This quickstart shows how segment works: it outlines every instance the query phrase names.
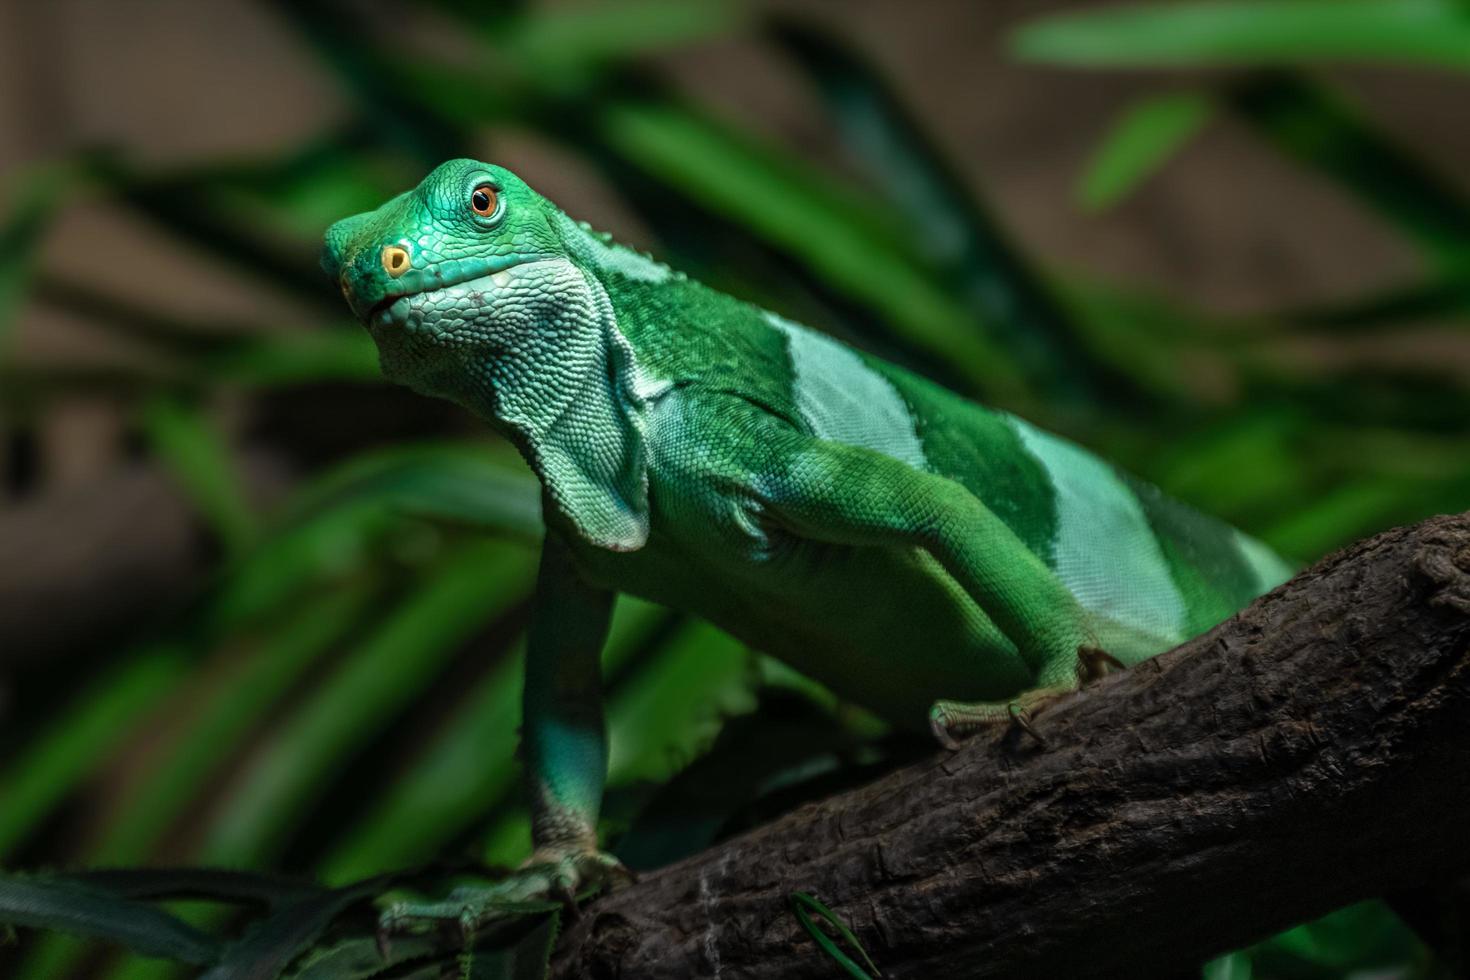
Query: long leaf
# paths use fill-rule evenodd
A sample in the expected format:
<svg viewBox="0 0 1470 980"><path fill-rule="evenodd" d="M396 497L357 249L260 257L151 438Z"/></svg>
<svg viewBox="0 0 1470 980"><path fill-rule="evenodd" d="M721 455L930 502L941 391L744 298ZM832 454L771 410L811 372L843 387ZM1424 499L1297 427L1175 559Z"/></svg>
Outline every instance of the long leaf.
<svg viewBox="0 0 1470 980"><path fill-rule="evenodd" d="M206 416L202 407L173 397L161 396L154 399L143 411L144 428L155 452L164 461L231 554L240 554L258 532L256 519L242 491L242 484L223 436Z"/></svg>
<svg viewBox="0 0 1470 980"><path fill-rule="evenodd" d="M1337 180L1417 243L1443 270L1462 277L1470 271L1470 204L1460 192L1367 122L1343 100L1299 74L1276 72L1258 76L1228 92L1228 106L1283 152Z"/></svg>
<svg viewBox="0 0 1470 980"><path fill-rule="evenodd" d="M220 804L217 819L204 845L204 857L211 862L252 864L270 860L340 757L373 733L427 685L469 635L521 598L533 575L530 554L497 541L467 545L449 557L404 602L377 623L370 636L334 676L282 724Z"/></svg>
<svg viewBox="0 0 1470 980"><path fill-rule="evenodd" d="M104 865L143 861L179 815L209 782L211 775L234 758L239 745L301 676L354 625L360 623L379 590L370 580L351 584L324 596L308 595L276 630L271 631L225 683L205 692L191 707L189 722L178 738L130 788L129 805L103 830L89 860Z"/></svg>
<svg viewBox="0 0 1470 980"><path fill-rule="evenodd" d="M1095 152L1077 189L1078 199L1087 210L1100 211L1117 204L1174 156L1214 115L1214 101L1203 93L1187 90L1150 96L1131 105L1113 125Z"/></svg>
<svg viewBox="0 0 1470 980"><path fill-rule="evenodd" d="M1449 0L1215 0L1195 2L1120 5L1099 10L1052 15L1029 22L1011 36L1011 49L1021 59L1085 67L1186 67L1228 65L1272 65L1321 61L1342 61L1470 70L1470 21L1462 4Z"/></svg>
<svg viewBox="0 0 1470 980"><path fill-rule="evenodd" d="M352 885L322 893L284 906L262 921L255 923L241 940L230 946L218 963L202 975L201 980L277 980L289 965L318 939L330 924L349 907L381 892L387 884L387 879L369 879Z"/></svg>
<svg viewBox="0 0 1470 980"><path fill-rule="evenodd" d="M963 302L974 322L967 329L983 331L1018 364L1045 401L1059 409L1096 405L1106 387L1114 403L1124 384L1087 357L1065 310L972 188L963 180L878 71L825 34L793 21L776 21L774 35L815 81L847 147L864 166L873 184L902 218L903 233L930 265L945 288Z"/></svg>
<svg viewBox="0 0 1470 980"><path fill-rule="evenodd" d="M519 768L515 755L519 734L523 642L518 640L514 652L481 680L387 794L343 832L318 869L328 882L343 881L429 859L449 841L502 804L514 791ZM651 644L662 644L674 614L653 605L625 597L618 602L602 660L605 674L614 675L633 659L640 658ZM620 690L615 678L607 687L615 700Z"/></svg>
<svg viewBox="0 0 1470 980"><path fill-rule="evenodd" d="M27 747L26 751L0 774L0 855L18 848L46 815L87 775L99 766L134 723L175 688L186 667L185 652L176 645L164 644L138 651L98 677Z"/></svg>
<svg viewBox="0 0 1470 980"><path fill-rule="evenodd" d="M517 18L508 26L482 16L475 18L486 27L482 35L497 48L522 62L548 85L565 85L568 75L583 76L610 63L620 62L662 49L680 46L726 33L737 24L743 11L738 5L718 0L626 0L613 4L583 4L537 10L534 16Z"/></svg>
<svg viewBox="0 0 1470 980"><path fill-rule="evenodd" d="M12 180L13 188L6 206L8 212L0 226L0 252L5 258L0 264L0 361L4 358L22 304L33 281L45 235L69 192L84 173L81 164L69 163L55 166L45 166Z"/></svg>
<svg viewBox="0 0 1470 980"><path fill-rule="evenodd" d="M54 879L0 876L0 922L26 927L58 930L81 936L120 943L145 956L158 957L194 964L209 963L218 956L219 948L216 939L189 926L181 920L153 907L82 887L74 882Z"/></svg>
<svg viewBox="0 0 1470 980"><path fill-rule="evenodd" d="M426 443L367 452L338 466L297 495L290 509L293 519L302 519L345 505L391 508L394 512L460 523L527 541L539 540L542 531L539 487L530 471L504 447L481 444Z"/></svg>
<svg viewBox="0 0 1470 980"><path fill-rule="evenodd" d="M190 898L224 902L259 903L269 906L298 901L324 893L326 889L319 885L302 879L258 872L196 867L178 868L115 868L68 873L61 877L91 889L130 899L156 900Z"/></svg>

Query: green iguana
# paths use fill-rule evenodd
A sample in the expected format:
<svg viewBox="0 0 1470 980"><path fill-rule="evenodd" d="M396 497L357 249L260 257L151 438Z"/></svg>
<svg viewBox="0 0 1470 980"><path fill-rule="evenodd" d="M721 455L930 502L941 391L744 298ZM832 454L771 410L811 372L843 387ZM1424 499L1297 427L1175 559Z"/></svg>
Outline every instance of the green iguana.
<svg viewBox="0 0 1470 980"><path fill-rule="evenodd" d="M500 903L603 884L623 872L595 837L607 759L598 667L614 596L621 591L697 614L903 728L930 727L942 742L997 721L1031 727L1033 714L1110 662L1136 663L1207 629L1289 575L1289 567L1262 544L1015 416L982 407L920 377L770 312L710 289L572 219L501 166L457 159L439 166L417 188L328 229L323 263L375 340L387 378L464 405L512 440L543 483L546 530L525 676L523 750L531 793L535 853L521 873L493 886L457 890L445 902L401 904L384 914L386 927L453 919L471 929Z"/></svg>

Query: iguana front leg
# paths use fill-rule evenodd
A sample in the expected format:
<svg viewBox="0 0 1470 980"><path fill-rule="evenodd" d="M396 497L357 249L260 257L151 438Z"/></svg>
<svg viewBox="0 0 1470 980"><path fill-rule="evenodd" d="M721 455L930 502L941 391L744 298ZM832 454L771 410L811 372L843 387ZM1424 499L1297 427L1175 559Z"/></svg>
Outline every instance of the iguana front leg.
<svg viewBox="0 0 1470 980"><path fill-rule="evenodd" d="M544 543L528 645L523 698L522 754L530 793L534 852L521 869L501 881L457 888L441 901L397 903L384 911L379 928L387 933L447 922L457 924L467 933L504 914L506 905L550 897L566 897L631 876L616 858L599 850L596 829L607 766L607 750L601 687L600 658L608 630L614 594L587 584L574 567L565 544L550 530Z"/></svg>
<svg viewBox="0 0 1470 980"><path fill-rule="evenodd" d="M930 552L1014 645L1031 672L1036 687L999 702L936 701L929 722L940 742L953 747L955 736L998 721L1013 722L1035 735L1030 719L1044 705L1079 686L1085 664L1078 655L1095 647L1084 610L1056 574L974 495L956 482L916 469L872 451L815 440L789 455L784 476L774 482L773 507L776 519L812 540L861 545L920 546Z"/></svg>

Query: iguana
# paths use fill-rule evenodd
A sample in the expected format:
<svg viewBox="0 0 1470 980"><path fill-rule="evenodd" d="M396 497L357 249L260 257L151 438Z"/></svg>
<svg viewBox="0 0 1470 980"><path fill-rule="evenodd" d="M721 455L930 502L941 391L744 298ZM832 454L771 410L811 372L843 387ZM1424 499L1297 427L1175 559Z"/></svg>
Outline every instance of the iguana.
<svg viewBox="0 0 1470 980"><path fill-rule="evenodd" d="M615 592L625 592L696 614L903 728L931 728L942 742L996 721L1032 727L1036 712L1109 662L1136 663L1210 627L1289 575L1289 567L1260 542L1185 506L1073 444L1012 415L982 407L916 375L771 312L720 293L573 220L504 167L456 159L437 167L418 187L326 231L323 264L378 345L385 376L425 394L451 399L488 421L517 447L542 482L546 528L525 672L523 748L532 804L534 856L510 881L455 892L444 902L403 904L385 913L389 927L450 918L471 928L502 902L604 884L623 873L616 859L599 850L595 827L607 768L599 663Z"/></svg>

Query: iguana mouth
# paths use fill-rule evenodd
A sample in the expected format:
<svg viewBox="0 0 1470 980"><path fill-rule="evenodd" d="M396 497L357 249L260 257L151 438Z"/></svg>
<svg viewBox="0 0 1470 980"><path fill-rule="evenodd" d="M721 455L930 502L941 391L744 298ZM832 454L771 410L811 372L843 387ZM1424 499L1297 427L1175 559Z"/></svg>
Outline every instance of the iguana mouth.
<svg viewBox="0 0 1470 980"><path fill-rule="evenodd" d="M461 278L438 282L427 288L387 295L370 306L363 314L362 322L367 325L386 323L383 319L383 314L389 314L388 319L393 319L390 313L391 308L400 301L443 291L483 281L501 288L509 284L513 270L530 262L519 262L491 272L481 272Z"/></svg>

